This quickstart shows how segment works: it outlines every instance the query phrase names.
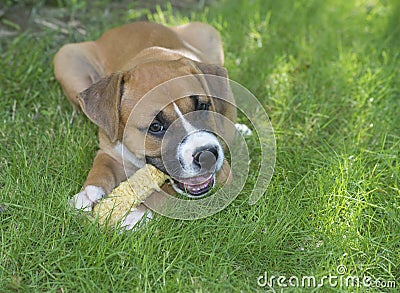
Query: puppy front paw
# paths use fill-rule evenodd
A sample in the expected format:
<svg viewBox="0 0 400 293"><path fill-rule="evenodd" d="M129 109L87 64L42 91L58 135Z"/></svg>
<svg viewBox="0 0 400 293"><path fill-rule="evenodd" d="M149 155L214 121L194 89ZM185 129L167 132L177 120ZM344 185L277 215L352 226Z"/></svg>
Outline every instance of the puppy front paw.
<svg viewBox="0 0 400 293"><path fill-rule="evenodd" d="M73 208L79 209L85 211L91 211L94 205L105 195L105 191L100 187L91 185L87 185L84 190L73 196L69 203Z"/></svg>
<svg viewBox="0 0 400 293"><path fill-rule="evenodd" d="M133 210L123 219L121 223L121 227L126 230L134 230L145 224L150 221L153 217L151 210L148 209L142 204L137 207L137 208Z"/></svg>

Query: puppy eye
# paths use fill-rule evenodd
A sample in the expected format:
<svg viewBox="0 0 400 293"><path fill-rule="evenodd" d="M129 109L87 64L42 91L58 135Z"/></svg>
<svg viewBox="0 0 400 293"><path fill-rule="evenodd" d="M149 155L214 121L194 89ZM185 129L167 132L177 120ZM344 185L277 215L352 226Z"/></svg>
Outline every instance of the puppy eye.
<svg viewBox="0 0 400 293"><path fill-rule="evenodd" d="M164 131L164 127L161 123L157 122L154 122L150 125L149 130L152 133L162 133L160 132Z"/></svg>
<svg viewBox="0 0 400 293"><path fill-rule="evenodd" d="M197 110L204 110L208 111L210 106L210 104L208 103L199 103L197 107Z"/></svg>

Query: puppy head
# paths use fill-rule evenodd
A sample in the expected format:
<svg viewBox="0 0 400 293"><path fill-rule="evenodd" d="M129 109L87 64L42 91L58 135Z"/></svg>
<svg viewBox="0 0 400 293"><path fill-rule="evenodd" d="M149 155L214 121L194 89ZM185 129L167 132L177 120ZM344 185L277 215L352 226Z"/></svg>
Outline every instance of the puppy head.
<svg viewBox="0 0 400 293"><path fill-rule="evenodd" d="M229 140L230 132L226 120L235 121L236 117L236 112L227 80L222 88L218 85L221 98L216 98L209 94L211 88L217 86L211 81L198 75L203 73L227 78L226 71L223 67L195 62L184 57L178 60L150 62L139 65L128 71L113 74L94 84L78 96L82 110L105 133L109 143L123 142L124 146L137 157L145 158L146 162L155 166L175 179L174 189L181 193L185 192L188 196L195 197L205 194L215 182L216 174L221 168L224 162L224 152L225 144L223 140ZM217 113L228 119L218 121L212 113ZM178 82L164 83L182 76L186 76ZM219 176L221 180L227 179ZM150 98L147 92L151 92Z"/></svg>
<svg viewBox="0 0 400 293"><path fill-rule="evenodd" d="M224 143L220 138L216 120L213 116L214 105L212 97L194 95L190 95L174 101L159 111L155 118L151 121L146 137L146 160L175 179L173 186L176 191L180 193L186 192L189 197L196 197L204 194L215 184L215 175L222 167L224 160Z"/></svg>

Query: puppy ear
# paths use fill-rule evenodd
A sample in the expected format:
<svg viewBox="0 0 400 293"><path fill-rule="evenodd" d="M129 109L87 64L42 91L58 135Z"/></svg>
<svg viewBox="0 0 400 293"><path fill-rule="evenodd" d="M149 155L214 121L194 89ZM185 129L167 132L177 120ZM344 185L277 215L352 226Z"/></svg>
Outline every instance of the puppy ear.
<svg viewBox="0 0 400 293"><path fill-rule="evenodd" d="M227 117L233 121L237 120L236 119L236 112L235 103L233 98L233 94L231 89L227 71L224 67L214 64L209 64L197 62L196 65L199 70L206 75L199 78L204 88L209 95L219 98L214 99L214 103L216 112L223 113ZM213 75L221 77L223 78L214 78Z"/></svg>
<svg viewBox="0 0 400 293"><path fill-rule="evenodd" d="M223 77L228 78L228 74L226 69L223 67L219 65L214 64L210 64L198 62L196 64L197 66L203 74L207 74L220 76Z"/></svg>
<svg viewBox="0 0 400 293"><path fill-rule="evenodd" d="M228 77L227 70L223 67L219 65L196 62L196 65L199 70L204 76L198 77L203 87L208 95L215 96L225 99L229 99L231 95ZM223 77L221 78L214 78L213 76Z"/></svg>
<svg viewBox="0 0 400 293"><path fill-rule="evenodd" d="M224 67L214 64L209 64L197 62L195 66L205 75L198 77L202 86L208 95L214 97L211 102L216 112L221 114L230 120L235 123L237 115L237 112L233 95L227 71ZM234 131L231 131L232 127L226 120L221 117L214 116L216 120L217 129L219 134L223 136L224 140L229 144L233 139L234 135ZM223 78L216 78L212 76L217 76ZM225 143L222 143L225 149L226 149Z"/></svg>
<svg viewBox="0 0 400 293"><path fill-rule="evenodd" d="M111 142L115 142L118 137L120 117L120 105L124 87L124 73L114 73L109 76L100 80L92 85L87 89L77 95L77 97L82 111L86 114L88 118L102 129L110 138Z"/></svg>

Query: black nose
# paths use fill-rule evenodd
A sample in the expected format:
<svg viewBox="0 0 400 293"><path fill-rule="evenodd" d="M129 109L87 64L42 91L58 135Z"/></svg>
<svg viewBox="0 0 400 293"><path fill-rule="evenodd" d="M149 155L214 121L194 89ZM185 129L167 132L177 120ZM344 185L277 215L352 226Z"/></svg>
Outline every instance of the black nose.
<svg viewBox="0 0 400 293"><path fill-rule="evenodd" d="M216 162L218 159L218 148L215 146L206 146L199 148L197 148L193 155L193 163L203 168L211 170L216 164Z"/></svg>

